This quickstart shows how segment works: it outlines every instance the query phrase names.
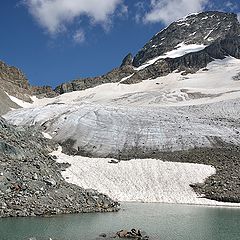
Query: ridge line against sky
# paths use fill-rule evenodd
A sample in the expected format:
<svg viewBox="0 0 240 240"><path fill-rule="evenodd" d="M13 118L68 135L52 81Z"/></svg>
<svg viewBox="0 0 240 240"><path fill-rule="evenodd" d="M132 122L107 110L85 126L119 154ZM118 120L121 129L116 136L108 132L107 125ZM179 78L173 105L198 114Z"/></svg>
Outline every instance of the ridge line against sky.
<svg viewBox="0 0 240 240"><path fill-rule="evenodd" d="M208 10L217 10L237 13L240 21L240 3L236 0L119 0L12 0L1 3L0 14L3 35L0 41L0 58L9 64L20 67L26 74L32 84L39 85L50 85L55 86L59 84L80 77L95 76L103 74L115 67L119 66L123 57L129 52L135 53L157 32L172 22L190 13Z"/></svg>

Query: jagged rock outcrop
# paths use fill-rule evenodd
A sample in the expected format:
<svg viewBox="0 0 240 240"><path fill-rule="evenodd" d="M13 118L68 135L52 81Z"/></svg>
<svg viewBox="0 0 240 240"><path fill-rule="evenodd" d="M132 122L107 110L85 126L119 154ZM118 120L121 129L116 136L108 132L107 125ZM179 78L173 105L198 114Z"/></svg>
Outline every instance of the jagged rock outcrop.
<svg viewBox="0 0 240 240"><path fill-rule="evenodd" d="M23 72L19 69L15 67L11 66L9 66L5 63L1 61L0 62L0 80L4 80L10 82L11 82L16 85L20 87L21 88L25 89L29 89L30 87L30 86L26 77Z"/></svg>
<svg viewBox="0 0 240 240"><path fill-rule="evenodd" d="M20 106L13 102L8 95L8 94L23 100L27 102L31 102L32 101L30 97L29 98L30 89L30 85L26 77L23 72L19 69L15 67L7 65L7 64L1 61L0 62L0 115L1 115L7 112L12 108L19 108Z"/></svg>
<svg viewBox="0 0 240 240"><path fill-rule="evenodd" d="M18 68L14 67L15 66L10 66L5 63L1 61L0 62L0 115L1 115L7 112L12 108L16 109L20 107L20 106L11 100L9 96L10 95L26 102L32 103L32 100L30 96L36 95L34 96L43 97L53 97L57 95L57 93L52 90L51 87L47 86L40 87L32 86L30 85L28 80L24 73Z"/></svg>
<svg viewBox="0 0 240 240"><path fill-rule="evenodd" d="M131 66L133 62L133 57L131 53L129 53L123 60L121 65L120 68L126 66L130 65Z"/></svg>
<svg viewBox="0 0 240 240"><path fill-rule="evenodd" d="M105 75L98 77L81 79L75 80L71 82L61 84L61 85L57 87L54 91L57 93L62 94L68 92L83 90L97 86L106 83L113 83L121 81L123 78L127 77L133 73L135 72L132 66L127 65L125 66L120 67L122 68L117 68L113 70Z"/></svg>
<svg viewBox="0 0 240 240"><path fill-rule="evenodd" d="M31 127L17 127L10 125L0 117L0 217L19 216L26 216L47 215L67 213L90 212L115 211L118 210L118 204L106 196L93 190L86 190L64 181L61 172L69 165L57 163L54 156L48 154L58 146L51 140L44 138L41 132Z"/></svg>
<svg viewBox="0 0 240 240"><path fill-rule="evenodd" d="M47 97L50 98L57 96L58 94L54 91L53 90L51 86L31 86L31 94L38 97L39 98Z"/></svg>
<svg viewBox="0 0 240 240"><path fill-rule="evenodd" d="M30 91L30 85L26 77L23 72L19 69L13 66L10 66L5 63L1 61L0 62L0 86L1 90L6 92L11 95L19 98L26 101L31 101L31 99L27 96Z"/></svg>

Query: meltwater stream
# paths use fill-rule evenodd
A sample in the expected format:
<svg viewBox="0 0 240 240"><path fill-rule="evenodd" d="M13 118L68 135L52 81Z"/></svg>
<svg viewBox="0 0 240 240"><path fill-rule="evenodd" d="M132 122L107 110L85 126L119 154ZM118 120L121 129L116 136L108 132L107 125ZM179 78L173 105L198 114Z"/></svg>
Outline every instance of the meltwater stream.
<svg viewBox="0 0 240 240"><path fill-rule="evenodd" d="M179 205L152 203L123 203L121 212L116 213L93 213L87 214L65 215L53 217L41 218L16 218L0 219L0 240L26 240L32 237L42 240L51 238L54 240L91 240L96 238L101 233L115 232L122 229L139 228L147 232L151 239L164 240L240 240L240 209L236 208L225 208L217 207L195 206Z"/></svg>

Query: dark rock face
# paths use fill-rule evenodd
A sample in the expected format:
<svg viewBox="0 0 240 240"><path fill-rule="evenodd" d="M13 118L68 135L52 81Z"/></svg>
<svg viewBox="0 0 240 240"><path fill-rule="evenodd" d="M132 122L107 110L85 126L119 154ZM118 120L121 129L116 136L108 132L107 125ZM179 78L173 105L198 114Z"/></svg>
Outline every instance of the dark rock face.
<svg viewBox="0 0 240 240"><path fill-rule="evenodd" d="M225 39L227 36L238 35L240 34L240 26L236 14L229 13L215 12L205 12L195 15L191 15L183 19L178 21L171 24L165 29L158 33L138 52L133 61L133 65L137 67L141 65L149 60L161 55L172 50L179 44L183 42L186 44L201 44L208 45L213 43L217 41Z"/></svg>
<svg viewBox="0 0 240 240"><path fill-rule="evenodd" d="M31 103L32 101L30 97L31 96L35 95L41 98L42 97L52 97L57 96L57 93L52 90L51 87L47 86L39 87L31 86L29 83L27 78L23 72L19 69L15 67L7 65L7 64L1 61L0 62L0 115L7 113L11 108L15 108L15 109L20 107L10 99L6 93L17 98L26 102L27 102Z"/></svg>
<svg viewBox="0 0 240 240"><path fill-rule="evenodd" d="M58 94L52 90L51 86L31 86L31 93L32 95L36 95L38 98L42 98L46 97L51 98L57 96Z"/></svg>
<svg viewBox="0 0 240 240"><path fill-rule="evenodd" d="M125 66L120 67L122 68L117 68L113 70L105 75L98 77L81 79L75 80L71 82L67 83L65 83L57 87L54 91L58 93L58 94L62 94L68 92L83 90L97 86L106 83L113 83L121 81L121 79L130 75L135 72L132 66L127 65Z"/></svg>
<svg viewBox="0 0 240 240"><path fill-rule="evenodd" d="M209 45L204 49L197 52L192 52L176 58L167 58L158 60L153 64L139 71L122 83L129 84L140 82L146 79L153 79L162 76L164 76L176 70L185 72L183 74L194 73L200 69L206 67L208 63L209 63L215 59L222 59L227 56L231 56L236 58L240 58L240 25L235 14L231 14L218 12L207 12L189 16L185 20L172 23L169 27L165 29L153 37L135 57L132 64L137 67L146 62L169 51L173 50L178 44L183 42L186 44L202 44Z"/></svg>
<svg viewBox="0 0 240 240"><path fill-rule="evenodd" d="M131 53L129 53L123 60L121 65L120 68L124 66L132 65L133 61L133 57Z"/></svg>
<svg viewBox="0 0 240 240"><path fill-rule="evenodd" d="M240 58L240 37L235 36L231 36L221 40L219 40L202 50L198 52L193 52L177 58L171 58L161 59L157 61L153 64L141 70L136 73L130 78L121 83L130 84L139 82L146 79L152 79L156 78L160 76L164 76L176 70L183 71L187 74L188 73L193 73L197 71L202 68L206 67L208 63L209 63L215 59L223 59L227 56L231 56L236 58Z"/></svg>
<svg viewBox="0 0 240 240"><path fill-rule="evenodd" d="M118 203L113 201L105 195L91 189L87 190L72 184L66 183L60 172L67 168L69 164L63 164L57 163L54 156L50 156L49 153L56 148L56 144L52 141L43 137L41 133L35 129L30 127L17 127L9 125L0 117L0 209L0 217L27 216L38 216L68 213L95 212L118 211Z"/></svg>
<svg viewBox="0 0 240 240"><path fill-rule="evenodd" d="M3 80L11 82L20 87L20 88L29 89L30 86L27 79L23 72L19 69L15 67L11 66L9 66L5 63L1 61L0 62L0 78L1 82Z"/></svg>
<svg viewBox="0 0 240 240"><path fill-rule="evenodd" d="M31 100L28 96L30 92L30 85L26 77L23 72L19 69L15 67L7 65L6 63L0 61L0 89L4 92L6 92L12 96L14 96L27 102L31 102ZM3 97L1 94L0 98L2 99Z"/></svg>

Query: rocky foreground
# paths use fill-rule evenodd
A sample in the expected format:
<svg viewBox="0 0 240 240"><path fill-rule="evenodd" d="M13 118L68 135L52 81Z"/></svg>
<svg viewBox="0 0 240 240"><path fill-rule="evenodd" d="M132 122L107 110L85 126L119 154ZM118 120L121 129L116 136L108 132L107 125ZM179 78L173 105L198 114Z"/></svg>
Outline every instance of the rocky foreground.
<svg viewBox="0 0 240 240"><path fill-rule="evenodd" d="M60 164L55 161L54 156L50 156L49 153L56 149L56 144L52 141L43 137L42 133L31 127L16 127L8 124L0 117L0 217L31 216L41 216L68 213L95 212L117 211L119 209L118 204L105 195L99 193L93 190L87 190L64 181L61 173L68 165Z"/></svg>

